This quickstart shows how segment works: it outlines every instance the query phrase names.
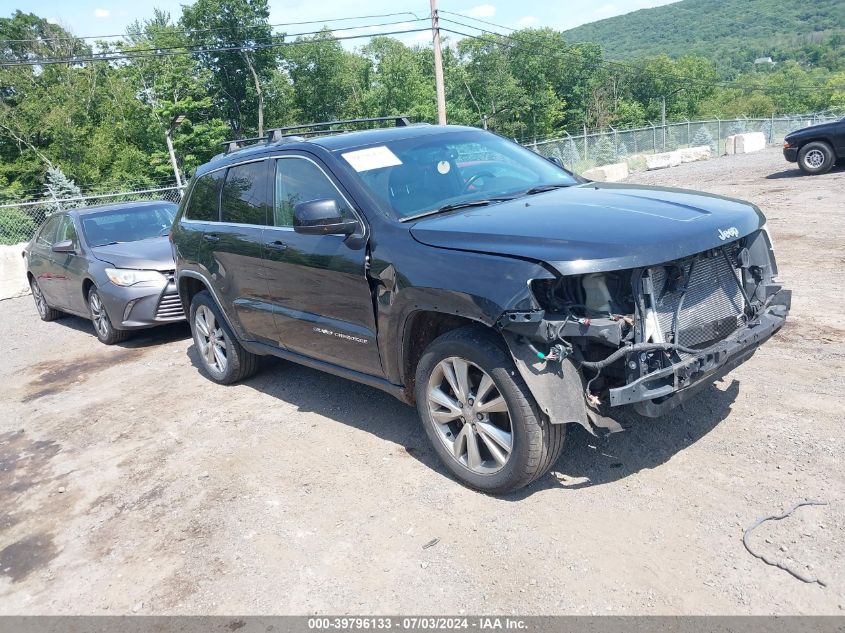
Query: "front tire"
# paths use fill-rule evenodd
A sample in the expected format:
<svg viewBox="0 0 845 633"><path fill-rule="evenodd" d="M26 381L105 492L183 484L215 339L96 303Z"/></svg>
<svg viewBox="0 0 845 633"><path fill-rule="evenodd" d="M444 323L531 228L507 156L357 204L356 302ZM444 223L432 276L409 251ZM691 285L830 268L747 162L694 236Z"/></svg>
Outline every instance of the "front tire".
<svg viewBox="0 0 845 633"><path fill-rule="evenodd" d="M190 323L195 344L199 353L201 370L208 378L217 383L227 385L240 381L256 373L258 369L258 356L245 350L227 326L218 307L211 296L207 291L201 291L192 298L190 309Z"/></svg>
<svg viewBox="0 0 845 633"><path fill-rule="evenodd" d="M107 345L112 345L124 341L130 336L130 332L126 330L117 330L113 325L103 303L96 286L92 286L88 293L88 304L91 318L97 338L103 343Z"/></svg>
<svg viewBox="0 0 845 633"><path fill-rule="evenodd" d="M490 332L479 326L468 326L441 335L426 349L417 367L415 391L418 413L435 450L449 470L465 485L487 493L504 494L526 486L547 472L562 452L566 426L552 424L541 415L534 399L503 344Z"/></svg>
<svg viewBox="0 0 845 633"><path fill-rule="evenodd" d="M830 171L835 162L835 156L833 150L827 143L819 141L809 143L801 148L798 154L798 164L801 170L810 175L819 175Z"/></svg>
<svg viewBox="0 0 845 633"><path fill-rule="evenodd" d="M30 285L31 291L40 319L47 322L53 321L61 317L64 313L49 306L37 282L34 278L30 278Z"/></svg>

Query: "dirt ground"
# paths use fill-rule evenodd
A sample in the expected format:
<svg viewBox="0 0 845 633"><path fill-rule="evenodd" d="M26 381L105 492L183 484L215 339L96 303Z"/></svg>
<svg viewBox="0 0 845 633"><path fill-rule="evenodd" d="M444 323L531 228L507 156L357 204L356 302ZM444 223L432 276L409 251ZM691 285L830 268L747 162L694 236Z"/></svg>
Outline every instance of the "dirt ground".
<svg viewBox="0 0 845 633"><path fill-rule="evenodd" d="M0 404L0 614L308 614L312 613L687 614L842 614L845 607L845 493L843 422L845 418L845 292L845 168L820 177L803 177L773 149L760 154L729 157L633 176L635 182L692 188L749 199L767 212L784 282L794 290L793 313L786 328L744 365L671 416L660 420L626 420L627 431L599 440L575 427L555 471L517 495L494 499L455 484L435 458L412 409L375 390L284 362L268 361L263 372L240 386L219 387L200 376L187 325L151 330L111 349L98 343L88 322L71 317L49 324L38 320L31 296L0 302ZM806 498L827 501L827 506L801 508L789 519L765 524L751 536L757 549L827 583L807 584L750 556L742 545L742 531L759 517L780 512Z"/></svg>

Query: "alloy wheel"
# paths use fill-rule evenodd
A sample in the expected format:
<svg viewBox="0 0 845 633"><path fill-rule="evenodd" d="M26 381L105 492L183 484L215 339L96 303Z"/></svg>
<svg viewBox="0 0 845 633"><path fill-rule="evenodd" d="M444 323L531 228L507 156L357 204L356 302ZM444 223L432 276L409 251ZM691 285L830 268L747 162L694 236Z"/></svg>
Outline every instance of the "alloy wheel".
<svg viewBox="0 0 845 633"><path fill-rule="evenodd" d="M46 316L48 308L46 301L37 283L33 280L31 283L31 289L36 306L39 314L42 318Z"/></svg>
<svg viewBox="0 0 845 633"><path fill-rule="evenodd" d="M822 166L825 160L825 155L821 150L817 149L812 149L805 154L804 161L806 166L812 169L816 169Z"/></svg>
<svg viewBox="0 0 845 633"><path fill-rule="evenodd" d="M107 314L100 298L96 291L92 291L89 296L89 304L92 316L92 320L97 331L102 338L108 338L111 326Z"/></svg>
<svg viewBox="0 0 845 633"><path fill-rule="evenodd" d="M225 373L227 365L227 347L223 330L217 322L214 314L207 306L201 305L196 311L194 323L200 350L200 354L208 368L221 374Z"/></svg>
<svg viewBox="0 0 845 633"><path fill-rule="evenodd" d="M477 365L463 358L449 357L439 362L431 374L428 384L428 407L432 422L439 437L455 460L474 473L487 475L497 472L507 464L513 449L513 434L510 414L506 401L491 377Z"/></svg>

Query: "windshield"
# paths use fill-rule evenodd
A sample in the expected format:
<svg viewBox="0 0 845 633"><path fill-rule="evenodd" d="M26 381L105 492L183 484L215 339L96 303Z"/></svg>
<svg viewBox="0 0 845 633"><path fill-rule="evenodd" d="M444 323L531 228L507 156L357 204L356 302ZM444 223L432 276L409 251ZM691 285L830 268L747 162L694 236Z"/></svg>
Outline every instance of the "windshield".
<svg viewBox="0 0 845 633"><path fill-rule="evenodd" d="M110 210L97 213L87 213L81 216L82 226L87 242L93 247L101 246L116 243L137 241L165 235L170 231L178 206L169 202L160 205Z"/></svg>
<svg viewBox="0 0 845 633"><path fill-rule="evenodd" d="M577 181L571 174L537 154L501 137L483 131L465 131L403 139L373 147L342 152L343 158L352 166L368 189L401 220L472 203L495 202L533 192L534 188L575 185Z"/></svg>

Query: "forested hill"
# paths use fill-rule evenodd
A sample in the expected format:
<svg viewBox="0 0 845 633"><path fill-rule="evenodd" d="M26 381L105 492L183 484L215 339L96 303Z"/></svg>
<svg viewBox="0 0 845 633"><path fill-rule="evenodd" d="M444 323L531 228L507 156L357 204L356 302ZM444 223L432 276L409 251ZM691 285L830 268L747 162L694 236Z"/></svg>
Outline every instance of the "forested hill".
<svg viewBox="0 0 845 633"><path fill-rule="evenodd" d="M567 40L573 42L595 42L603 47L607 56L619 59L667 53L675 58L688 53L705 56L715 61L719 66L737 68L750 63L757 57L770 56L776 61L790 59L827 66L841 64L845 53L845 2L841 0L684 0L672 4L650 9L645 9L580 26L564 33Z"/></svg>

